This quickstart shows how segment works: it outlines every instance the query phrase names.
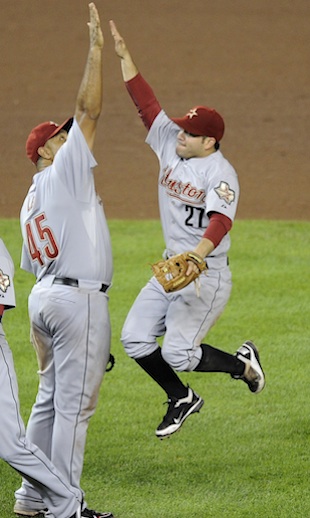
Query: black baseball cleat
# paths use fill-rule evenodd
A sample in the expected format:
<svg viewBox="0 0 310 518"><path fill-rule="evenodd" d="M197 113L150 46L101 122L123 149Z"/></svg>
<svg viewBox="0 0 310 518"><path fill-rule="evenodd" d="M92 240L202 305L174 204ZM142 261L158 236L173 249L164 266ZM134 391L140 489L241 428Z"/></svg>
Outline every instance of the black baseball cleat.
<svg viewBox="0 0 310 518"><path fill-rule="evenodd" d="M256 393L256 394L262 391L265 385L265 377L260 362L259 354L257 349L254 343L250 341L246 341L236 352L235 355L237 358L245 363L245 372L241 375L230 375L235 379L239 379L245 382L248 386L251 392Z"/></svg>
<svg viewBox="0 0 310 518"><path fill-rule="evenodd" d="M100 512L86 508L81 512L81 514L76 517L78 518L80 515L81 517L82 518L114 518L114 515L110 512ZM75 518L75 514L74 516L71 518Z"/></svg>
<svg viewBox="0 0 310 518"><path fill-rule="evenodd" d="M185 420L192 414L200 410L204 403L203 399L188 386L188 396L181 399L172 398L168 400L168 410L163 420L155 431L156 436L161 439L168 437L179 430Z"/></svg>

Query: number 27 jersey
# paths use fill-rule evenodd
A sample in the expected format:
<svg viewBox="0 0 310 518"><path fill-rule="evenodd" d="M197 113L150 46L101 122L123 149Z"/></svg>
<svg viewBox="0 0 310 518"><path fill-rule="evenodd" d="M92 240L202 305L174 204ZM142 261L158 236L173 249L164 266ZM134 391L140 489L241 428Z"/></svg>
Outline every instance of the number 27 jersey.
<svg viewBox="0 0 310 518"><path fill-rule="evenodd" d="M160 165L158 184L159 207L161 220L166 248L176 253L195 248L201 239L210 221L208 216L209 212L219 212L234 221L239 198L239 184L236 171L219 150L206 157L183 159L178 156L176 152L177 134L181 129L168 118L164 111L161 111L153 122L147 137L146 141L157 155ZM226 254L230 246L230 237L227 233L211 255L216 256Z"/></svg>

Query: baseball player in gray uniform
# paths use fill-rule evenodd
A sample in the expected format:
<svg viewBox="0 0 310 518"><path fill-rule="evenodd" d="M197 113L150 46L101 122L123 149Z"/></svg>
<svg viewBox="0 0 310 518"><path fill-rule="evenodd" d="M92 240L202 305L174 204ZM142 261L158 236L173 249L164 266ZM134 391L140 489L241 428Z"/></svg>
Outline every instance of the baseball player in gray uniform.
<svg viewBox="0 0 310 518"><path fill-rule="evenodd" d="M90 45L86 66L77 97L74 117L59 125L52 122L41 123L30 132L26 144L27 155L36 166L37 171L21 209L20 221L23 238L21 267L35 275L36 281L29 297L29 313L31 328L31 338L38 357L40 382L37 397L31 413L27 428L27 437L42 449L72 486L79 489L83 465L85 444L89 420L95 411L100 387L110 354L110 323L107 292L111 284L112 274L112 258L109 232L101 201L96 192L93 170L97 164L92 152L94 144L97 123L102 107L102 50L104 42L98 13L94 3L89 3L90 18L89 27ZM15 513L34 516L42 509L42 499L36 488L25 479L20 489L16 491ZM114 516L109 512L101 513L88 508L85 503L81 516L92 518Z"/></svg>
<svg viewBox="0 0 310 518"><path fill-rule="evenodd" d="M146 141L157 155L160 166L158 182L159 209L166 247L164 259L190 249L205 259L208 271L199 275L200 285L198 293L193 282L175 293L166 293L154 276L141 291L130 310L123 327L121 338L126 351L162 388L168 396L168 411L155 431L158 438L168 437L179 430L186 418L199 411L204 403L203 399L181 381L175 371L223 372L244 381L252 392L257 394L264 388L265 380L257 349L251 341L247 341L232 355L202 342L207 333L223 311L231 293L231 276L227 255L230 245L229 234L236 212L239 195L239 185L237 175L233 167L224 157L219 148L224 131L224 122L218 111L206 106L195 106L183 118L170 119L163 110L149 85L142 77L113 21L109 23L114 40L116 54L120 57L122 74L128 91L148 132ZM197 267L189 261L188 275ZM157 338L163 336L162 348L158 343Z"/></svg>
<svg viewBox="0 0 310 518"><path fill-rule="evenodd" d="M1 238L0 240L0 384L1 388L0 395L1 422L0 435L0 457L33 484L40 495L45 507L49 509L49 516L56 518L79 518L81 509L82 493L65 482L62 476L43 452L26 438L24 424L20 412L17 380L14 365L12 352L7 342L1 321L4 311L15 307L14 274L14 266L13 261Z"/></svg>

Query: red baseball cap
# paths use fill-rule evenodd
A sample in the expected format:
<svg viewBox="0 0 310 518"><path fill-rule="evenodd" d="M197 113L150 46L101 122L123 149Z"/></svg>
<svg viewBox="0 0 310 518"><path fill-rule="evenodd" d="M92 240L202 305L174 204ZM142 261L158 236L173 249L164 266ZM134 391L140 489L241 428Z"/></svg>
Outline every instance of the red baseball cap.
<svg viewBox="0 0 310 518"><path fill-rule="evenodd" d="M206 136L215 138L219 142L223 136L225 127L223 119L219 113L215 109L204 106L196 106L189 111L186 115L181 118L172 118L171 120L187 132L197 136Z"/></svg>
<svg viewBox="0 0 310 518"><path fill-rule="evenodd" d="M39 158L38 149L45 144L48 140L56 135L63 129L69 132L73 122L73 118L69 118L60 125L59 125L52 121L44 122L32 129L27 139L26 144L26 153L29 159L35 164L36 164Z"/></svg>

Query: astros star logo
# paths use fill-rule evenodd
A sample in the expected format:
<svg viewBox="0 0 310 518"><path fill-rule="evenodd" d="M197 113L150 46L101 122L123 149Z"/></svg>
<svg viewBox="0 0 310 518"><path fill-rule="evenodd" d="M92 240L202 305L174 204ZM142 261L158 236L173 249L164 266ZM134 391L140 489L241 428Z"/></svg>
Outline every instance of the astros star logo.
<svg viewBox="0 0 310 518"><path fill-rule="evenodd" d="M192 109L185 115L188 116L189 119L191 119L195 116L198 116L197 109L193 108L195 109Z"/></svg>
<svg viewBox="0 0 310 518"><path fill-rule="evenodd" d="M218 187L214 189L220 199L222 199L229 204L230 204L234 201L235 197L235 193L229 186L227 182L221 181L219 186Z"/></svg>
<svg viewBox="0 0 310 518"><path fill-rule="evenodd" d="M4 274L2 270L0 268L0 291L4 292L5 293L10 285L10 280L8 275Z"/></svg>

